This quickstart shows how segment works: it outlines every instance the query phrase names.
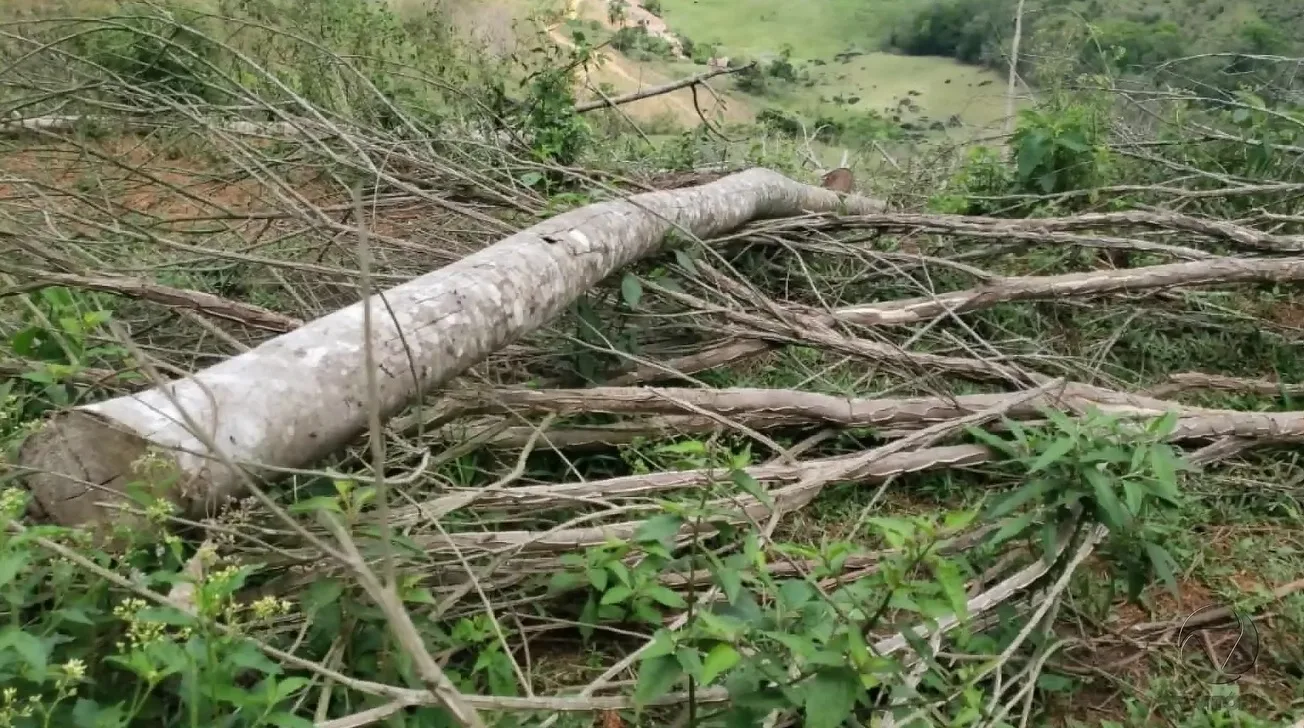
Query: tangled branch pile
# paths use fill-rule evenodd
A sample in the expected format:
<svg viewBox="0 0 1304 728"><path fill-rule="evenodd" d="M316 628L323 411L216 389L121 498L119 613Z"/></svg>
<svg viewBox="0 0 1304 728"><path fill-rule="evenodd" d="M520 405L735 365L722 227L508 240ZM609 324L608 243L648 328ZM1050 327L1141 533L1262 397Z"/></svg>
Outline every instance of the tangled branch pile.
<svg viewBox="0 0 1304 728"><path fill-rule="evenodd" d="M15 448L8 477L31 490L6 492L0 575L13 625L0 632L0 676L36 699L25 709L87 725L370 725L591 725L595 712L609 725L836 725L873 716L884 725L1008 725L1054 707L1054 679L1110 680L1098 657L1183 644L1180 622L1107 623L1118 597L1181 593L1190 569L1178 551L1193 499L1231 473L1262 472L1304 437L1304 413L1288 405L1299 389L1297 284L1304 276L1298 113L1177 101L1084 95L1023 117L1006 160L979 151L942 178L930 160L873 179L886 204L806 186L766 169L696 176L684 187L656 155L575 164L584 129L563 80L570 67L545 62L527 80L528 97L481 108L429 79L385 79L394 59L346 60L266 28L265 46L200 34L191 20L151 16L10 28L0 104L7 121L0 162L6 441ZM1284 582L1250 607L1270 609L1298 587ZM152 49L168 72L156 78L134 64ZM1281 641L1269 681L1299 648ZM1298 609L1273 630L1298 633Z"/></svg>

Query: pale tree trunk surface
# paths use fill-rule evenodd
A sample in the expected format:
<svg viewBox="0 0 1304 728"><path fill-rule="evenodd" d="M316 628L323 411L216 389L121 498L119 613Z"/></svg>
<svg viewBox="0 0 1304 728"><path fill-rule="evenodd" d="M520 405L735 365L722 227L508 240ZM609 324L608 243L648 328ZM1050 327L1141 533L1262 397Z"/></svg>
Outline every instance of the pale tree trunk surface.
<svg viewBox="0 0 1304 728"><path fill-rule="evenodd" d="M341 448L366 430L366 381L363 369L363 305L361 301L273 339L247 352L165 386L77 408L54 416L24 443L19 457L39 515L66 525L120 521L122 512L101 507L135 479L130 465L154 446L170 451L181 478L168 495L189 515L200 516L242 491L239 475L208 452L178 413L177 404L204 429L231 462L302 468ZM423 391L444 384L495 351L539 327L565 310L569 303L615 271L658 250L675 225L701 238L722 234L755 219L844 210L851 215L881 211L882 202L847 196L795 182L771 170L751 169L699 187L647 193L572 210L509 237L473 255L384 292L373 313L372 343L378 368L381 405L385 417L398 413Z"/></svg>

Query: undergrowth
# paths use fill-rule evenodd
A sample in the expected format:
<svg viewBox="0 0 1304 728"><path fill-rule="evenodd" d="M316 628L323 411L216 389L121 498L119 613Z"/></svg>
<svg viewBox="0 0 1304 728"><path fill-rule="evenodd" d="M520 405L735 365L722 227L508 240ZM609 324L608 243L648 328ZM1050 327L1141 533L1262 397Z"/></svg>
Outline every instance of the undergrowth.
<svg viewBox="0 0 1304 728"><path fill-rule="evenodd" d="M597 58L584 42L564 52L542 43L505 62L461 45L437 12L404 21L378 4L339 0L315 4L225 0L212 9L141 4L95 18L49 20L3 37L16 79L0 89L6 115L89 115L63 137L38 131L3 143L28 169L10 169L0 238L17 241L3 262L1 432L6 460L0 514L0 726L345 726L372 709L390 726L456 726L452 714L416 693L432 683L421 653L350 567L393 569L392 595L430 661L496 725L715 725L896 726L1149 725L1159 718L1181 728L1279 725L1299 710L1303 600L1269 592L1301 571L1299 461L1289 447L1263 448L1213 467L1177 443L1178 411L1123 416L1107 407L998 412L922 439L922 428L842 427L815 419L781 425L626 416L617 408L455 421L433 396L383 434L390 458L376 470L361 442L274 485L269 503L250 497L209 513L182 512L169 496L188 485L167 452L137 458L109 534L52 525L21 484L20 445L51 414L237 354L270 334L202 318L216 307L176 304L178 288L311 318L356 295L357 251L340 243L358 221L340 193L366 182L380 275L406 279L529 222L739 157L717 130L698 129L658 143L623 135L575 111L575 76ZM668 361L727 339L766 338L768 352L693 375L712 387L870 398L991 396L1009 386L875 361L823 345L817 312L1095 268L1094 249L1032 243L967 264L977 239L872 229L829 215L808 217L800 230L758 227L708 246L675 235L663 253L580 295L563 318L475 371L474 386L510 383L536 391L609 383L633 360ZM1165 123L1147 127L1128 113L1135 99L1061 86L1017 118L1008 145L918 150L901 175L878 182L901 206L1012 221L1169 206L1174 168L1185 170L1183 213L1220 221L1267 214L1281 236L1294 233L1300 110L1277 95L1242 90L1228 98L1142 100ZM1183 394L1173 401L1248 412L1294 411L1300 374L1294 288L1284 285L1002 303L880 339L909 352L1015 363L1057 377L1137 392L1183 370L1279 380L1281 392ZM1148 621L1178 621L1207 603L1263 615L1254 680L1223 682L1170 640L1131 632ZM873 474L855 460L919 435L918 447L987 448L961 465ZM212 117L262 121L315 119L333 140L236 134ZM194 120L199 141L134 140L108 123ZM768 339L726 317L772 305L799 323ZM740 160L796 170L791 141L747 140ZM758 89L803 81L785 54L739 77ZM357 548L356 561L333 563L311 542L328 538ZM70 157L82 174L27 184L42 167ZM125 293L124 278L173 287L163 296ZM633 495L583 492L586 483L631 484ZM655 479L692 473L693 487L660 488ZM1009 578L1018 583L993 604L980 600ZM1157 253L1134 253L1133 268L1162 261ZM1220 197L1229 180L1252 191ZM202 173L182 167L202 150Z"/></svg>

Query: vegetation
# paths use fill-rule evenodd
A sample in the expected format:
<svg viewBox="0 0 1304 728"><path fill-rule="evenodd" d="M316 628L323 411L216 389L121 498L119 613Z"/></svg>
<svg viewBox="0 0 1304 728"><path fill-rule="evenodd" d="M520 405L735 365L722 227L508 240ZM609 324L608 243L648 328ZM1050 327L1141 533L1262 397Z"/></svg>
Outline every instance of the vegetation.
<svg viewBox="0 0 1304 728"><path fill-rule="evenodd" d="M586 726L918 725L1287 726L1300 718L1304 617L1300 523L1301 263L1304 111L1277 55L1291 53L1293 7L1189 4L1128 17L1104 0L1073 9L1089 26L1029 10L1027 42L1039 98L1018 111L1007 137L957 144L902 127L962 115L938 89L991 81L991 74L930 57L930 74L879 79L888 105L858 96L870 66L919 60L772 41L829 27L823 11L760 2L771 23L805 11L812 21L745 45L750 29L679 25L688 3L663 0L665 18L696 39L685 52L759 60L732 80L762 108L755 125L633 129L621 111L577 109L580 79L603 62L582 31L568 48L518 29L518 53L497 56L470 44L441 9L402 15L369 0L224 0L212 4L36 9L5 21L0 56L0 447L0 727L458 725L431 693L433 664L492 726ZM250 472L257 491L202 512L182 511L173 495L190 486L165 450L136 458L107 533L50 521L47 504L24 488L22 444L56 411L134 391L226 359L358 299L360 291L408 280L558 213L630 192L700 183L711 165L765 165L802 177L819 144L854 148L860 191L890 200L890 213L767 219L703 242L672 234L661 251L578 296L566 313L324 460L290 473ZM884 39L902 50L1000 66L1012 8L1001 0L890 4ZM612 49L667 64L665 41L628 26L613 30ZM1221 664L1188 647L1186 617L1209 605L1229 608L1206 635ZM1100 249L1128 250L1130 269L1103 268ZM1161 65L1218 48L1233 57Z"/></svg>
<svg viewBox="0 0 1304 728"><path fill-rule="evenodd" d="M1068 66L1058 63L1039 69L1041 53L1026 54L1019 60L1029 79L1052 82L1068 73L1106 74L1113 77L1144 77L1146 82L1182 87L1206 93L1210 90L1231 93L1246 85L1262 88L1288 88L1294 83L1282 75L1280 64L1256 56L1287 55L1304 50L1298 39L1304 29L1304 11L1266 0L1258 3L1193 2L1156 4L1145 8L1099 0L1085 2L1025 4L1023 34L1028 47L1054 49L1077 48L1076 56L1065 60L1060 52L1050 54L1058 61L1071 60ZM1000 69L1008 67L1016 3L1005 0L931 0L898 25L889 39L890 46L908 54L952 57L962 61ZM1183 60L1203 53L1215 56Z"/></svg>

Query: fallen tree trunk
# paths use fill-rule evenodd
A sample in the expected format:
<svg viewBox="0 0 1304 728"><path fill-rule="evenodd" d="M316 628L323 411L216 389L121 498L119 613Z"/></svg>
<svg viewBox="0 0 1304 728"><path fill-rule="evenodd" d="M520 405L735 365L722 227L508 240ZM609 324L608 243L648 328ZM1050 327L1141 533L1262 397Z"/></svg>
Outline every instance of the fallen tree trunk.
<svg viewBox="0 0 1304 728"><path fill-rule="evenodd" d="M359 302L269 341L252 350L176 382L57 414L23 444L19 457L38 515L66 525L107 521L121 516L98 503L118 498L134 479L132 464L153 448L163 449L179 475L166 494L188 514L199 515L241 492L241 479L228 462L249 466L303 467L329 454L363 433L367 420L363 316L365 303ZM649 193L583 207L550 219L450 265L386 291L369 338L380 373L380 408L386 417L396 414L421 392L447 382L493 352L546 323L580 295L618 269L656 251L669 231L678 227L698 237L716 236L754 219L844 209L855 215L881 210L883 203L803 185L767 169L752 169L697 188ZM199 437L186 424L188 418L208 431ZM211 454L203 442L212 441L222 452Z"/></svg>

